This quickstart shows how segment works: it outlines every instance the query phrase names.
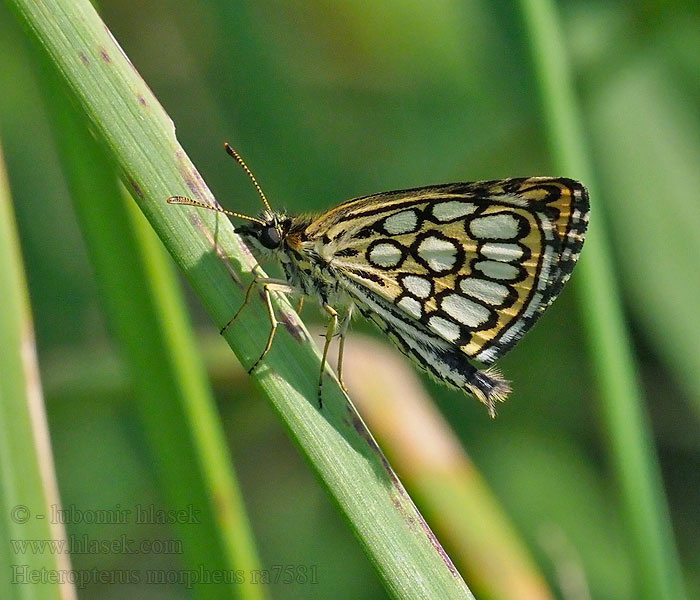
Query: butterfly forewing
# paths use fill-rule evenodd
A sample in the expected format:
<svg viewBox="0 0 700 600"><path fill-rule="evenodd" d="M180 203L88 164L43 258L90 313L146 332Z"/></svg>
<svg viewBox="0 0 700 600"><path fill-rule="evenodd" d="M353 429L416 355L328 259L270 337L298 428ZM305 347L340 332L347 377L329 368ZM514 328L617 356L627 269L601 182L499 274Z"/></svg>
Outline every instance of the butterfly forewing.
<svg viewBox="0 0 700 600"><path fill-rule="evenodd" d="M576 181L562 178L528 178L452 184L392 192L350 200L322 215L307 227L306 236L323 240L323 254L339 277L343 277L389 303L397 313L460 349L467 356L488 364L503 355L527 331L556 296L570 275L581 248L588 219L588 198L584 187Z"/></svg>

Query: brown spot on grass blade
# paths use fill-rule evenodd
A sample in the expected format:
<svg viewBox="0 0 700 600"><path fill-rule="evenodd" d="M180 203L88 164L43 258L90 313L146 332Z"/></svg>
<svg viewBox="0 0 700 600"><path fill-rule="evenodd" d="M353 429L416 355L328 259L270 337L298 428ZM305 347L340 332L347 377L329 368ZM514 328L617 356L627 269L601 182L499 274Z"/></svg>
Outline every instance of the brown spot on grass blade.
<svg viewBox="0 0 700 600"><path fill-rule="evenodd" d="M206 184L200 174L194 167L182 150L179 149L175 151L175 155L178 166L178 170L191 194L194 199L205 204L213 204L218 206L218 204L211 194Z"/></svg>
<svg viewBox="0 0 700 600"><path fill-rule="evenodd" d="M138 184L132 178L127 175L127 178L129 185L134 192L138 197L142 199L144 198L144 194L142 190Z"/></svg>
<svg viewBox="0 0 700 600"><path fill-rule="evenodd" d="M201 201L201 193L198 187L197 187L192 179L188 177L186 173L183 173L185 183L193 196L197 199Z"/></svg>
<svg viewBox="0 0 700 600"><path fill-rule="evenodd" d="M301 343L307 339L302 328L297 326L295 315L290 315L286 310L281 313L281 317L280 322L284 327L287 332L298 342Z"/></svg>
<svg viewBox="0 0 700 600"><path fill-rule="evenodd" d="M89 64L89 60L85 53L81 51L79 54L79 57L82 63L86 66L90 65Z"/></svg>
<svg viewBox="0 0 700 600"><path fill-rule="evenodd" d="M458 571L440 543L430 528L421 515L420 522L421 520L421 525L429 539L432 545L441 557L443 561L450 571L453 577L461 577Z"/></svg>

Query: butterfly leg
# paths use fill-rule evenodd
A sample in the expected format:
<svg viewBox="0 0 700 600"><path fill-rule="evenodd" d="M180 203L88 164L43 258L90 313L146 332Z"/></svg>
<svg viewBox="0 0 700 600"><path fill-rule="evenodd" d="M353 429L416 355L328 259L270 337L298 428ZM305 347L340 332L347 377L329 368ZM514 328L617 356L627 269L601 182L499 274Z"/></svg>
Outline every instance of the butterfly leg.
<svg viewBox="0 0 700 600"><path fill-rule="evenodd" d="M249 302L251 292L256 285L262 284L271 328L265 348L260 356L248 370L248 374L252 373L270 350L278 324L272 303L271 296L271 291L274 290L287 293L291 293L295 291L286 281L277 279L263 278L255 278L249 286L243 303L231 320L221 329L222 335L226 330L237 318L243 309Z"/></svg>
<svg viewBox="0 0 700 600"><path fill-rule="evenodd" d="M248 374L252 373L270 350L276 331L278 324L272 303L270 291L273 289L289 292L293 290L287 283L267 282L263 286L267 308L271 326L271 328L265 348L260 356L248 370Z"/></svg>
<svg viewBox="0 0 700 600"><path fill-rule="evenodd" d="M339 343L337 367L337 374L340 385L345 394L348 395L348 390L344 383L342 375L344 347L346 335L352 314L354 305L350 305L349 309L340 326L339 335L340 339Z"/></svg>
<svg viewBox="0 0 700 600"><path fill-rule="evenodd" d="M277 290L290 292L294 291L285 280L261 277L257 277L251 281L251 282L247 289L244 301L232 318L220 329L220 334L223 335L228 328L232 325L249 302L251 293L253 289L256 285L274 285Z"/></svg>
<svg viewBox="0 0 700 600"><path fill-rule="evenodd" d="M348 390L344 382L342 375L342 365L345 340L345 332L343 332L340 337L338 355L337 370L337 374L340 386L347 396L349 394Z"/></svg>
<svg viewBox="0 0 700 600"><path fill-rule="evenodd" d="M329 347L338 326L338 314L336 310L328 304L324 304L323 308L331 317L325 336L325 341L318 384L318 398L319 408L323 408L322 397L323 378L327 357Z"/></svg>
<svg viewBox="0 0 700 600"><path fill-rule="evenodd" d="M300 314L304 303L304 297L303 295L299 297L299 298L296 310L297 314Z"/></svg>

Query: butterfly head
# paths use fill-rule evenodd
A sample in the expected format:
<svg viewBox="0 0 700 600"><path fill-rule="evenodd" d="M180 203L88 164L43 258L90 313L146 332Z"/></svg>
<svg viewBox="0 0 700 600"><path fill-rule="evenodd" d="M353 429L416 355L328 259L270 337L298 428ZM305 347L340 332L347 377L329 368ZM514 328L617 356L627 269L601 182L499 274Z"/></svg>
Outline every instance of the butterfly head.
<svg viewBox="0 0 700 600"><path fill-rule="evenodd" d="M247 224L236 228L236 232L244 237L251 242L262 251L272 251L279 250L284 244L292 222L291 218L283 214L277 213L270 211L265 211L260 219L252 220Z"/></svg>
<svg viewBox="0 0 700 600"><path fill-rule="evenodd" d="M168 204L186 204L209 209L246 220L247 224L236 228L236 232L243 236L262 252L273 252L283 248L289 232L292 226L292 218L284 214L272 210L263 192L252 173L238 154L229 144L225 142L224 146L226 151L244 170L248 175L257 191L264 205L264 212L258 217L252 217L207 204L181 196L173 196L167 199Z"/></svg>

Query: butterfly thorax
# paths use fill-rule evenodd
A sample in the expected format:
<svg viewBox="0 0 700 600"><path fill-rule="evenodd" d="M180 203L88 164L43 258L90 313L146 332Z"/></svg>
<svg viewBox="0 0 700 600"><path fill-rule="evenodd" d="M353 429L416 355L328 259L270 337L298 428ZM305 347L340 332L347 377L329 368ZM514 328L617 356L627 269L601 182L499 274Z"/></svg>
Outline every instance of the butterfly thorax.
<svg viewBox="0 0 700 600"><path fill-rule="evenodd" d="M256 223L237 228L237 232L250 240L260 258L269 258L278 260L284 271L286 278L291 285L305 295L318 298L321 303L346 305L348 300L330 263L332 252L321 237L307 235L307 228L316 218L312 215L289 216L283 213L265 212L260 217L261 224Z"/></svg>

